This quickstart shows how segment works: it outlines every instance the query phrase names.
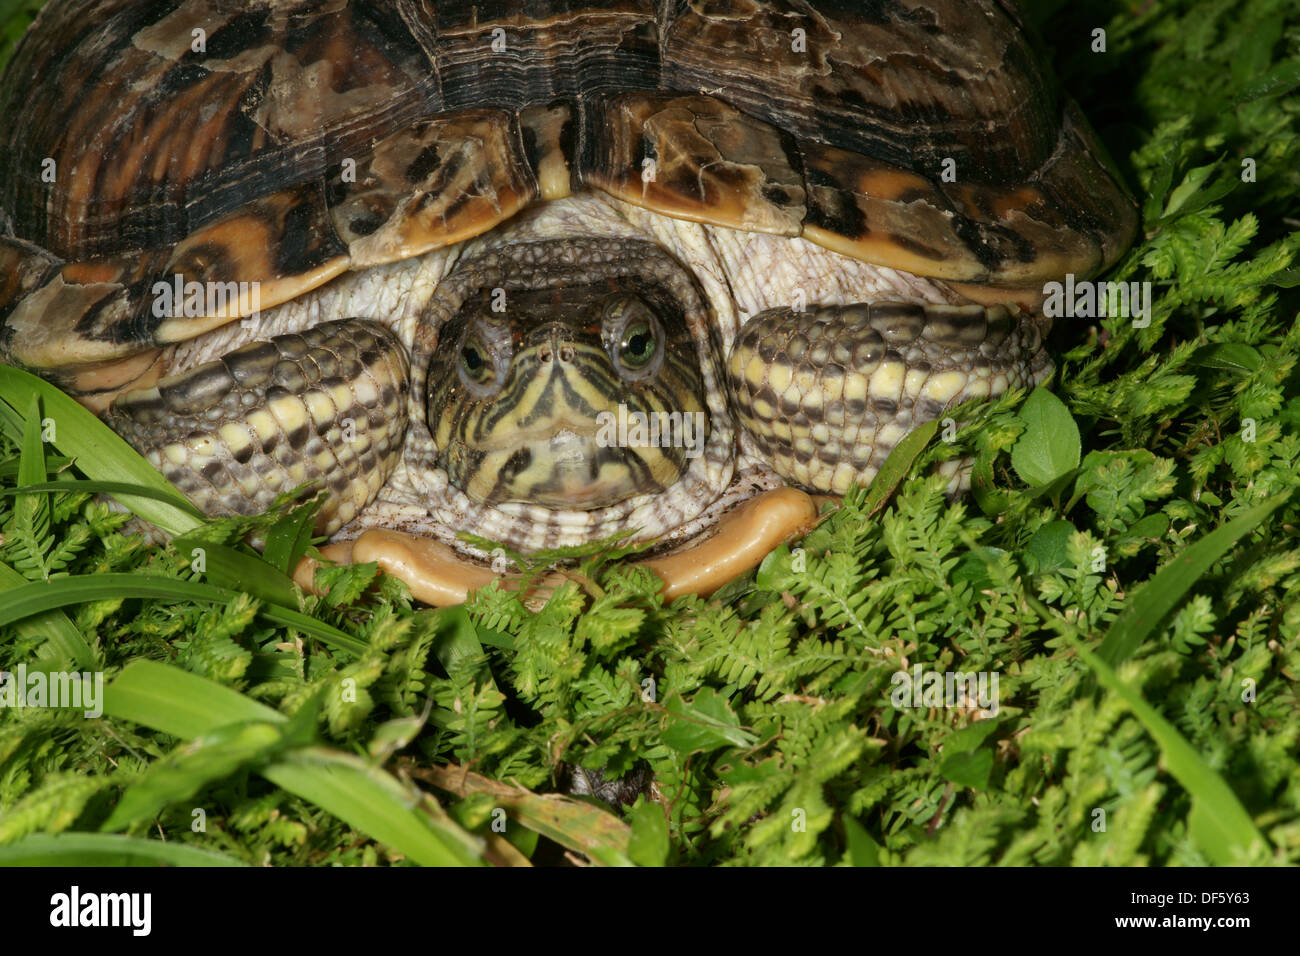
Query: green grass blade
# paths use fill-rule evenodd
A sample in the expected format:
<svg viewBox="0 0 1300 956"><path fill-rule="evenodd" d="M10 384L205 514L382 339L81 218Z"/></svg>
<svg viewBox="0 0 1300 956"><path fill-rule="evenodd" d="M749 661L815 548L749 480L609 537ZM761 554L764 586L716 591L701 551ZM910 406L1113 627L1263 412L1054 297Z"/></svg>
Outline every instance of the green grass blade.
<svg viewBox="0 0 1300 956"><path fill-rule="evenodd" d="M259 771L273 783L317 805L388 846L405 854L418 863L436 866L473 866L482 863L480 842L440 814L435 818L420 810L414 793L389 774L350 755L318 748L302 748Z"/></svg>
<svg viewBox="0 0 1300 956"><path fill-rule="evenodd" d="M18 481L20 485L38 484L44 482L47 476L44 459L44 448L41 435L41 420L39 398L34 395L31 399L25 416L18 470Z"/></svg>
<svg viewBox="0 0 1300 956"><path fill-rule="evenodd" d="M67 664L78 670L95 670L98 666L96 655L84 637L67 616L58 610L51 610L12 622L18 634L43 638ZM7 564L0 562L0 593L7 594L17 587L27 586L30 582Z"/></svg>
<svg viewBox="0 0 1300 956"><path fill-rule="evenodd" d="M319 509L319 501L296 508L281 517L267 533L263 556L265 561L286 575L291 575L298 562L311 544L316 514Z"/></svg>
<svg viewBox="0 0 1300 956"><path fill-rule="evenodd" d="M881 509L911 470L914 462L931 440L939 428L939 419L934 419L917 428L902 439L893 449L869 486L863 509L869 517Z"/></svg>
<svg viewBox="0 0 1300 956"><path fill-rule="evenodd" d="M269 760L286 747L285 723L231 723L190 739L163 758L150 764L143 774L125 789L109 817L99 828L104 832L124 830L137 823L147 823L157 817L166 807L189 799L205 787Z"/></svg>
<svg viewBox="0 0 1300 956"><path fill-rule="evenodd" d="M1062 632L1105 687L1122 698L1160 747L1165 767L1192 796L1193 804L1188 823L1192 838L1216 865L1239 865L1268 844L1231 788L1188 742L1176 728L1143 699L1140 693L1126 683L1070 629L1062 628ZM1040 613L1050 613L1040 606Z"/></svg>
<svg viewBox="0 0 1300 956"><path fill-rule="evenodd" d="M203 549L205 568L202 574L217 586L245 592L265 602L296 610L298 606L298 594L291 579L278 569L259 557L242 552L230 546L207 542L185 536L174 540L173 544L181 555L193 556L193 549Z"/></svg>
<svg viewBox="0 0 1300 956"><path fill-rule="evenodd" d="M1201 576L1239 540L1261 523L1265 518L1289 499L1290 490L1273 499L1251 509L1201 538L1170 562L1133 594L1125 608L1112 624L1097 653L1100 659L1113 668L1130 657L1164 618L1182 599Z"/></svg>
<svg viewBox="0 0 1300 956"><path fill-rule="evenodd" d="M240 592L205 584L146 574L111 573L88 576L55 578L48 582L26 583L7 592L5 605L0 610L0 627L52 609L92 601L119 598L154 598L167 600L227 603ZM359 656L366 650L365 642L308 615L273 604L264 604L259 611L269 619L301 631L326 644Z"/></svg>
<svg viewBox="0 0 1300 956"><path fill-rule="evenodd" d="M351 756L318 748L300 748L258 771L271 782L313 803L410 858L425 865L470 865L480 862L478 841L444 818L433 818L418 808L419 796L388 774ZM130 663L105 691L104 712L110 716L125 719L187 739L202 736L224 726L241 722L286 723L287 717L230 689L174 667L145 661Z"/></svg>
<svg viewBox="0 0 1300 956"><path fill-rule="evenodd" d="M57 834L36 833L0 848L0 867L101 867L144 866L234 867L248 865L227 855L184 844L121 835L66 832Z"/></svg>
<svg viewBox="0 0 1300 956"><path fill-rule="evenodd" d="M236 691L175 667L150 661L133 661L105 689L105 714L130 720L184 739L193 739L222 726L247 723L284 723L289 719L279 712Z"/></svg>
<svg viewBox="0 0 1300 956"><path fill-rule="evenodd" d="M1242 858L1255 858L1259 849L1269 845L1232 789L1174 726L1143 698L1140 692L1129 686L1101 656L1088 647L1084 636L1077 626L1055 613L1033 595L1025 593L1022 598L1046 622L1065 638L1096 675L1100 683L1123 700L1155 741L1161 752L1164 765L1192 797L1192 809L1188 817L1189 832L1210 860L1220 865L1240 865ZM994 561L986 559L990 573L1006 587L1011 586Z"/></svg>
<svg viewBox="0 0 1300 956"><path fill-rule="evenodd" d="M0 398L16 409L25 407L34 393L40 397L45 413L55 423L54 445L60 452L75 459L78 468L91 480L120 481L126 479L133 483L147 486L171 497L174 504L129 494L114 495L122 504L138 516L173 534L179 534L200 526L183 496L127 443L77 402L40 378L10 366L0 365Z"/></svg>
<svg viewBox="0 0 1300 956"><path fill-rule="evenodd" d="M18 474L19 456L11 456L0 461L0 479L16 479ZM71 465L74 461L66 456L46 454L46 460L47 470L59 472ZM5 403L0 401L0 431L4 431L3 425L4 413L14 411ZM19 429L20 431L23 424L21 418L15 417Z"/></svg>
<svg viewBox="0 0 1300 956"><path fill-rule="evenodd" d="M0 432L4 433L8 439L21 448L22 436L25 425L24 417L5 401L0 401ZM6 467L16 467L17 459L6 459Z"/></svg>
<svg viewBox="0 0 1300 956"><path fill-rule="evenodd" d="M123 495L145 498L173 505L186 510L197 520L201 520L205 517L201 511L186 499L178 501L174 493L162 491L154 487L126 482L73 479L64 481L45 482L8 489L0 489L0 495L10 496L33 492L79 492L93 494L110 494L116 497Z"/></svg>

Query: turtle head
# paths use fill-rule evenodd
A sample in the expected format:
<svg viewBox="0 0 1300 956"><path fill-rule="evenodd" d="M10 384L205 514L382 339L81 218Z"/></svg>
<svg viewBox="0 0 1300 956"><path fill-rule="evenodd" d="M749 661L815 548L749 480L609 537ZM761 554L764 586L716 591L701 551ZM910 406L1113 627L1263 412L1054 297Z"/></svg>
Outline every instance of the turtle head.
<svg viewBox="0 0 1300 956"><path fill-rule="evenodd" d="M463 552L483 558L489 552L463 538L467 534L526 554L585 545L617 536L669 548L709 527L708 508L721 508L735 472L737 433L726 393L722 333L696 275L656 242L573 233L572 224L522 218L457 258L422 308L411 337L407 431L398 483L410 488L425 513L411 519Z"/></svg>
<svg viewBox="0 0 1300 956"><path fill-rule="evenodd" d="M705 445L708 418L705 385L692 334L680 305L661 287L625 276L586 281L579 272L571 283L524 289L480 288L468 294L440 330L427 375L426 423L438 449L437 463L451 483L477 504L527 503L553 509L596 510L637 496L657 494L676 483Z"/></svg>

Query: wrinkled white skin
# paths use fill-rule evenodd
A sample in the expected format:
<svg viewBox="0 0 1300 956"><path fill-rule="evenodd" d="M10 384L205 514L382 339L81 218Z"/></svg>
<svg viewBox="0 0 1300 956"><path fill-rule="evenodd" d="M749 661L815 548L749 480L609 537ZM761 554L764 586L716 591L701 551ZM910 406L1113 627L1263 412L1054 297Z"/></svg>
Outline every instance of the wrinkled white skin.
<svg viewBox="0 0 1300 956"><path fill-rule="evenodd" d="M236 323L176 347L169 369L176 372L209 361L245 343L344 317L371 318L394 328L409 348L417 322L439 283L461 257L472 256L505 243L566 236L631 237L655 241L692 269L711 305L726 351L743 323L764 310L801 304L805 308L886 300L958 305L966 301L943 285L832 252L803 239L740 231L669 218L598 193L586 193L538 205L480 238L413 259L344 275L321 288L262 314L257 322ZM458 529L449 529L429 511L427 496L418 492L402 461L375 502L334 537L349 540L369 528L390 528L451 541ZM785 484L752 451L743 433L735 473L726 489L715 501L698 501L671 538L684 541L712 525L724 511L756 493Z"/></svg>

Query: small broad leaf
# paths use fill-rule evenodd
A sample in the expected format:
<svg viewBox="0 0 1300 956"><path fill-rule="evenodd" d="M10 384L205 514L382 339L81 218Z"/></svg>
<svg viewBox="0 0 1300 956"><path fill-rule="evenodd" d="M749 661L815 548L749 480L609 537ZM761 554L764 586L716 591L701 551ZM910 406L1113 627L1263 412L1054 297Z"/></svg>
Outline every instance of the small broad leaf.
<svg viewBox="0 0 1300 956"><path fill-rule="evenodd" d="M739 719L726 699L711 688L702 688L689 703L673 692L665 701L664 706L671 716L662 736L664 743L684 755L699 751L708 751L730 744L736 746L750 746L757 740L750 732L741 729Z"/></svg>
<svg viewBox="0 0 1300 956"><path fill-rule="evenodd" d="M964 581L970 583L977 591L993 587L993 582L987 570L987 562L1006 553L1002 548L981 548L982 554L967 552L958 560L952 571L951 580L954 585Z"/></svg>
<svg viewBox="0 0 1300 956"><path fill-rule="evenodd" d="M1243 343L1222 343L1204 347L1196 351L1191 358L1192 364L1208 368L1237 372L1243 374L1248 374L1259 369L1262 363L1262 357L1257 349Z"/></svg>
<svg viewBox="0 0 1300 956"><path fill-rule="evenodd" d="M847 860L853 867L870 867L879 866L882 847L867 831L864 827L851 817L845 815L843 822L848 845Z"/></svg>
<svg viewBox="0 0 1300 956"><path fill-rule="evenodd" d="M1192 197L1200 191L1219 164L1218 159L1215 162L1191 169L1186 175L1181 183L1171 192L1162 215L1162 222L1168 220L1181 210L1187 212L1183 208Z"/></svg>
<svg viewBox="0 0 1300 956"><path fill-rule="evenodd" d="M959 786L980 790L987 789L993 765L993 755L990 750L982 749L977 751L956 753L945 757L940 765L939 770L944 778Z"/></svg>
<svg viewBox="0 0 1300 956"><path fill-rule="evenodd" d="M628 846L628 856L639 866L660 867L667 865L670 848L668 827L663 807L656 802L640 798L626 814L631 826L631 836Z"/></svg>
<svg viewBox="0 0 1300 956"><path fill-rule="evenodd" d="M940 420L934 419L918 427L906 435L893 449L871 483L864 504L864 510L870 516L878 512L910 472L915 461L938 431Z"/></svg>
<svg viewBox="0 0 1300 956"><path fill-rule="evenodd" d="M1136 538L1147 538L1158 539L1163 537L1169 530L1171 524L1169 516L1161 512L1157 512L1146 516L1134 523L1128 530L1127 535Z"/></svg>
<svg viewBox="0 0 1300 956"><path fill-rule="evenodd" d="M1077 531L1071 522L1062 520L1049 523L1040 528L1030 539L1026 546L1026 550L1037 562L1036 573L1047 573L1070 565L1068 547L1071 536Z"/></svg>
<svg viewBox="0 0 1300 956"><path fill-rule="evenodd" d="M1012 465L1019 477L1028 484L1035 487L1046 485L1079 466L1081 458L1081 443L1078 428L1063 402L1046 389L1039 387L1029 396L1019 414L1026 427L1024 432L1013 447L1011 455Z"/></svg>
<svg viewBox="0 0 1300 956"><path fill-rule="evenodd" d="M982 719L954 732L946 738L943 745L945 755L972 752L979 748L989 736L995 732L999 722L995 719Z"/></svg>
<svg viewBox="0 0 1300 956"><path fill-rule="evenodd" d="M1244 103L1267 97L1278 96L1289 92L1300 85L1300 62L1288 61L1278 64L1261 75L1239 92L1236 98L1238 103Z"/></svg>

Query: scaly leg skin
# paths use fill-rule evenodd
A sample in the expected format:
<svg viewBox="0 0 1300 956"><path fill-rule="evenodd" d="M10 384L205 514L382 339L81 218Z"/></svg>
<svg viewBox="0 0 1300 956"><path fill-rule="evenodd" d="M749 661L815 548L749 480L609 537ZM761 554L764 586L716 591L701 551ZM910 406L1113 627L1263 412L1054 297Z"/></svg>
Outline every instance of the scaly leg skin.
<svg viewBox="0 0 1300 956"><path fill-rule="evenodd" d="M330 534L351 520L375 498L399 460L404 436L408 362L405 350L388 329L365 319L343 319L245 346L216 360L117 399L103 418L207 514L257 514L271 505L276 496L307 482L317 482L327 492L317 522L317 533Z"/></svg>
<svg viewBox="0 0 1300 956"><path fill-rule="evenodd" d="M852 485L869 483L897 443L911 430L970 398L997 396L1010 389L1038 384L1050 376L1053 367L1034 317L1002 306L948 306L880 302L818 308L805 312L777 308L756 315L740 330L728 362L727 377L736 416L777 473L797 486L817 492L843 494Z"/></svg>

